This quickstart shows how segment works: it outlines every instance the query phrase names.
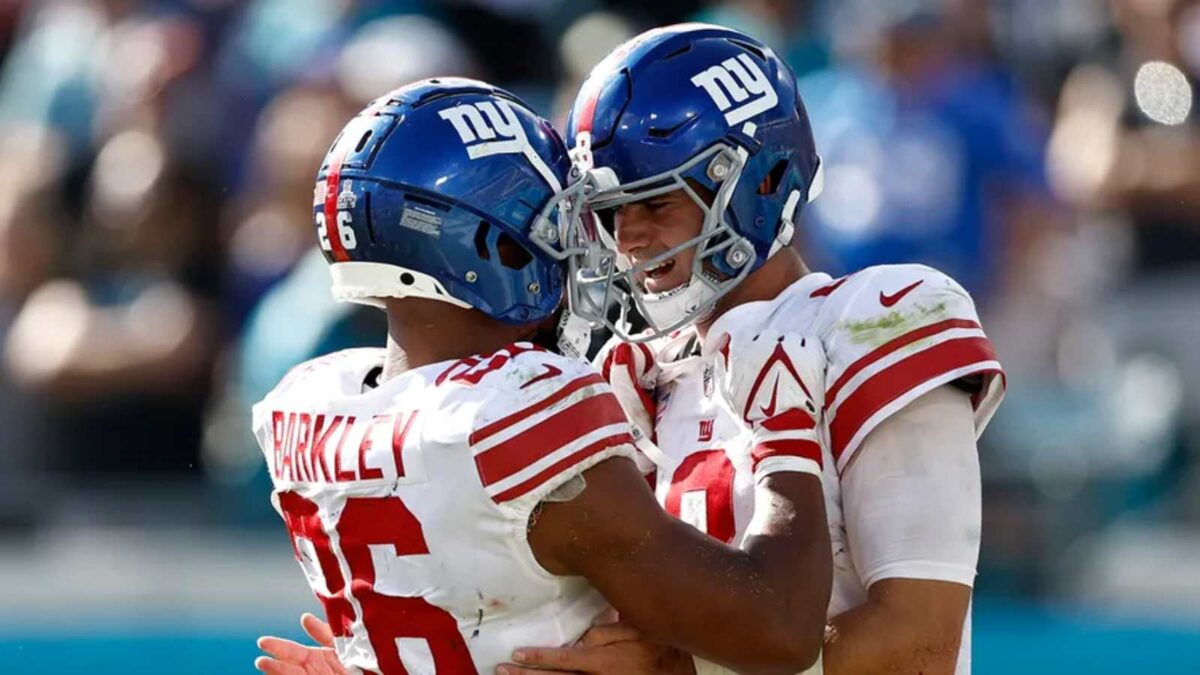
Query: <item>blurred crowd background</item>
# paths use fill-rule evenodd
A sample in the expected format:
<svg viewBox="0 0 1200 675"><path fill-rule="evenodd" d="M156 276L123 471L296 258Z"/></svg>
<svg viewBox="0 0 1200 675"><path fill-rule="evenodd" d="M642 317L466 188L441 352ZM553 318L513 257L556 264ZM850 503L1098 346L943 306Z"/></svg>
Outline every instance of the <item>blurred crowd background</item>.
<svg viewBox="0 0 1200 675"><path fill-rule="evenodd" d="M560 124L584 74L613 46L649 27L688 19L722 23L756 35L792 63L828 170L826 192L805 213L798 245L813 267L838 274L881 262L924 262L950 273L972 291L1009 374L1009 398L984 439L985 527L975 612L976 673L1123 673L1134 664L1159 673L1200 673L1200 347L1200 116L1200 0L8 0L0 0L0 662L5 672L248 672L258 630L296 632L293 618L314 606L268 499L269 484L248 427L249 407L298 361L342 347L383 344L383 314L332 302L309 209L315 172L328 143L351 114L376 95L412 80L439 75L472 75L506 86Z"/></svg>

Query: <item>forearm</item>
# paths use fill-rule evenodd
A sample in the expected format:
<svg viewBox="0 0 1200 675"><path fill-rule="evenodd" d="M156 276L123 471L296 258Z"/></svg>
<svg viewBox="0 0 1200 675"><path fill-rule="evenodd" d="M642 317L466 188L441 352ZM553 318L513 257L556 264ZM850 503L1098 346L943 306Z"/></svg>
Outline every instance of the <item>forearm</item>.
<svg viewBox="0 0 1200 675"><path fill-rule="evenodd" d="M822 585L819 576L811 580L802 566L794 566L784 575L781 561L769 561L770 553L786 545L765 536L755 543L753 552L714 546L712 540L682 522L676 521L679 531L665 536L670 539L701 537L685 556L692 561L686 573L664 573L661 561L650 555L633 563L633 574L646 579L639 592L632 596L598 585L626 621L638 627L649 639L668 644L743 673L784 673L791 675L806 668L819 652L822 630L820 621L814 627L812 615L823 613L827 600L827 585Z"/></svg>
<svg viewBox="0 0 1200 675"><path fill-rule="evenodd" d="M822 615L829 595L829 548L819 483L813 476L771 482L772 490L763 495L773 500L788 498L787 490L798 490L789 509L760 501L764 513L778 510L778 518L762 516L763 524L751 529L746 550L725 546L660 509L631 462L603 462L586 473L587 490L570 502L545 504L529 539L544 566L556 574L577 574L586 577L630 623L638 627L646 637L716 661L741 672L794 673L803 670L818 654L824 623L813 617ZM623 506L616 518L615 500Z"/></svg>
<svg viewBox="0 0 1200 675"><path fill-rule="evenodd" d="M793 673L810 665L820 652L831 583L831 555L819 478L808 474L781 473L770 476L759 485L756 496L756 518L750 525L742 551L727 549L717 552L702 578L680 580L686 583L700 582L718 593L700 588L679 590L679 597L696 597L694 593L706 593L709 598L688 612L701 622L696 626L700 640L695 647L681 644L692 652L730 666L750 668L758 658L762 665L786 663L786 672ZM715 640L711 628L713 620L725 626Z"/></svg>
<svg viewBox="0 0 1200 675"><path fill-rule="evenodd" d="M925 675L954 675L966 612L961 613L957 621L943 622L939 630L923 617L924 609L917 601L907 607L871 600L831 619L826 634L823 656L825 675L867 675L881 672L918 673Z"/></svg>
<svg viewBox="0 0 1200 675"><path fill-rule="evenodd" d="M774 639L800 644L811 657L808 661L815 660L820 651L832 583L832 557L822 491L819 477L805 473L783 472L770 475L761 481L756 490L756 515L749 527L743 547L762 570L765 578L777 580L773 588L779 589L780 611L792 619L793 627L788 633L774 635ZM805 583L794 583L797 578Z"/></svg>

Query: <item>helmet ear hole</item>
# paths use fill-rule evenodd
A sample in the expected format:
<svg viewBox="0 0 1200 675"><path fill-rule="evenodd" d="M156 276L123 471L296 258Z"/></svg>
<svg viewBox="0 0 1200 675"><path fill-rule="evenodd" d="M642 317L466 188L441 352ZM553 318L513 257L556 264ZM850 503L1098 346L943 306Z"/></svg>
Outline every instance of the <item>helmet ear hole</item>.
<svg viewBox="0 0 1200 675"><path fill-rule="evenodd" d="M501 232L497 238L496 246L499 260L503 266L515 270L521 270L533 260L532 254L524 247L505 232Z"/></svg>
<svg viewBox="0 0 1200 675"><path fill-rule="evenodd" d="M788 159L782 159L773 166L758 188L757 193L763 196L773 195L777 193L782 183L789 164Z"/></svg>
<svg viewBox="0 0 1200 675"><path fill-rule="evenodd" d="M487 241L490 229L490 225L486 220L481 220L475 233L474 242L476 252L480 259L487 261L491 259Z"/></svg>
<svg viewBox="0 0 1200 675"><path fill-rule="evenodd" d="M495 240L495 249L499 263L508 269L520 270L533 261L533 255L523 246L501 229ZM492 226L487 220L480 220L474 238L474 244L476 252L480 259L487 261L491 259L491 247L489 243Z"/></svg>

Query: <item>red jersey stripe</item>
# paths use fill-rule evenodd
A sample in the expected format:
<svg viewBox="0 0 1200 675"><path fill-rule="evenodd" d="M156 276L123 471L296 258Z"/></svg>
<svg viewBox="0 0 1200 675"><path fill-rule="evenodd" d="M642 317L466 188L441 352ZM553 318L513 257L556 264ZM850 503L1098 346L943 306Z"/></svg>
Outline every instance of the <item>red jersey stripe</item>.
<svg viewBox="0 0 1200 675"><path fill-rule="evenodd" d="M525 481L493 496L493 500L498 503L514 499L527 493L541 485L554 476L563 472L566 468L579 463L596 454L610 448L623 444L633 444L633 439L629 434L621 433L603 438L592 443L562 459Z"/></svg>
<svg viewBox="0 0 1200 675"><path fill-rule="evenodd" d="M840 391L855 375L874 363L906 346L924 338L955 328L982 329L977 321L966 319L949 319L922 327L904 334L884 344L851 364L827 391L825 401L825 408L829 409L836 400Z"/></svg>
<svg viewBox="0 0 1200 675"><path fill-rule="evenodd" d="M644 409L651 418L655 416L656 404L653 394L641 387L633 358L633 349L641 350L645 364L653 364L653 355L645 344L630 344L627 349L623 349L619 346L611 351L604 365L604 378L611 383L611 365L621 365L625 366L626 371Z"/></svg>
<svg viewBox="0 0 1200 675"><path fill-rule="evenodd" d="M829 423L833 457L839 458L847 445L871 416L912 389L945 373L976 364L984 371L983 364L997 360L989 340L982 337L966 337L947 341L909 357L878 373L865 382L839 406L835 417Z"/></svg>
<svg viewBox="0 0 1200 675"><path fill-rule="evenodd" d="M796 431L807 430L815 428L815 422L811 414L804 410L798 409L791 409L763 421L760 426L769 431Z"/></svg>
<svg viewBox="0 0 1200 675"><path fill-rule="evenodd" d="M526 408L488 424L472 433L470 437L470 443L474 445L527 418L542 411L583 388L592 385L605 383L604 379L597 373L592 373L576 379L568 383L561 389L550 396Z"/></svg>
<svg viewBox="0 0 1200 675"><path fill-rule="evenodd" d="M752 451L753 469L757 469L760 462L771 457L784 456L791 456L805 458L815 461L819 466L823 466L821 449L816 441L795 439L793 440L784 440L770 441L756 445Z"/></svg>
<svg viewBox="0 0 1200 675"><path fill-rule="evenodd" d="M607 426L625 423L626 419L615 397L608 393L602 393L584 399L573 404L509 439L475 456L476 465L485 486L499 482L517 473L586 435Z"/></svg>

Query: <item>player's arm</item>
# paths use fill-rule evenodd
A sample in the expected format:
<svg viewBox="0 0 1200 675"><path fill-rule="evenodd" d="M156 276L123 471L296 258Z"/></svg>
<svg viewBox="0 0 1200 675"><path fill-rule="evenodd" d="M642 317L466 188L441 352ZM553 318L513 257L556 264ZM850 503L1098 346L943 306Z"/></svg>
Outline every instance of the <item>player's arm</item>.
<svg viewBox="0 0 1200 675"><path fill-rule="evenodd" d="M628 459L616 458L602 462L585 472L586 489L570 502L546 503L530 533L530 543L541 564L555 574L584 576L597 587L626 621L636 626L646 638L666 643L746 673L795 673L810 667L820 652L831 579L830 553L821 486L817 476L803 473L779 473L764 477L756 490L756 515L741 550L726 546L667 514L654 499L639 471Z"/></svg>
<svg viewBox="0 0 1200 675"><path fill-rule="evenodd" d="M969 607L980 536L980 479L972 408L968 394L946 384L925 394L872 430L841 479L849 549L869 594L865 603L833 618L823 655L827 675L853 675L882 672L921 672L929 675L954 674L964 623Z"/></svg>

